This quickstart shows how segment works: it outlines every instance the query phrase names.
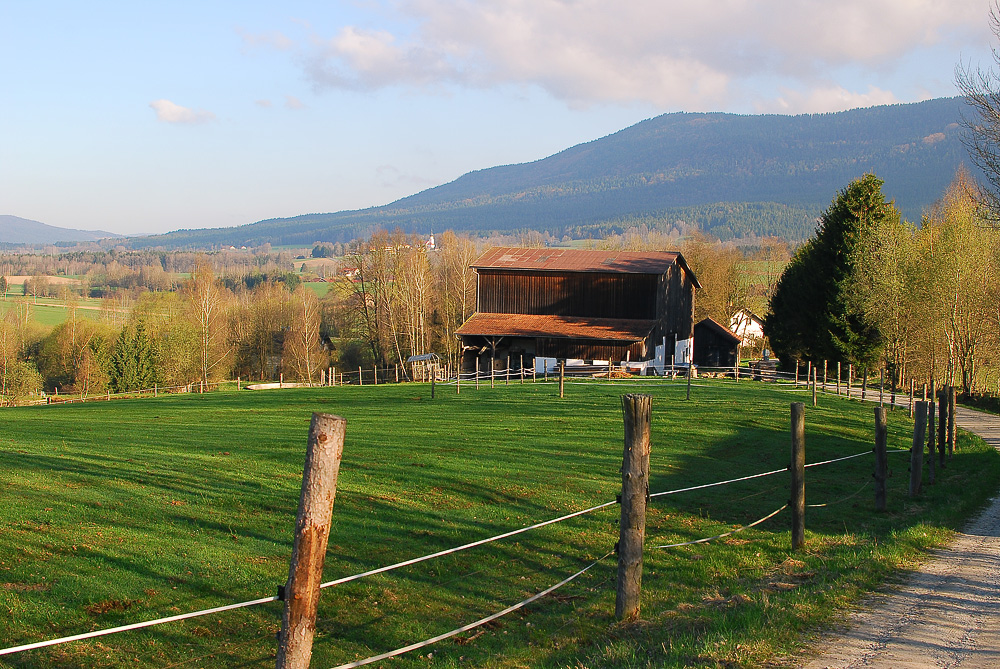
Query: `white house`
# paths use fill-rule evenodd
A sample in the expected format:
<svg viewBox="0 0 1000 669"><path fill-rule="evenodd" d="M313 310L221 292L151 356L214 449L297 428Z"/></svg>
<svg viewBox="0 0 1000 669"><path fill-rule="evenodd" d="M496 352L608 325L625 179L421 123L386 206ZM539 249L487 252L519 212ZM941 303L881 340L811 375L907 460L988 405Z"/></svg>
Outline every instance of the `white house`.
<svg viewBox="0 0 1000 669"><path fill-rule="evenodd" d="M762 319L746 309L740 309L730 318L729 329L741 338L741 347L753 349L759 346L764 337L763 330L763 323Z"/></svg>

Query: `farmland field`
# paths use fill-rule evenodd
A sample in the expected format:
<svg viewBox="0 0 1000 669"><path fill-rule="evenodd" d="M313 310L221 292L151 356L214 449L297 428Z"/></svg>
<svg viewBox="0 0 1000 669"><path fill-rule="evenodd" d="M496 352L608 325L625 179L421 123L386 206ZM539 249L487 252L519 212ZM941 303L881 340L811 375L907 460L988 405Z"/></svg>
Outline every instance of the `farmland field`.
<svg viewBox="0 0 1000 669"><path fill-rule="evenodd" d="M688 402L682 382L570 383L563 401L551 383L480 388L438 386L436 400L423 384L179 395L123 401L0 410L0 528L0 648L273 595L286 578L310 412L332 412L347 418L347 434L324 578L334 579L504 532L616 499L622 454L621 393L653 394L653 436L650 480L652 493L782 468L788 464L788 404L807 395L771 385L717 381L696 384ZM629 626L614 623L615 562L609 558L552 595L481 629L381 664L387 667L550 667L753 666L795 652L807 637L897 570L913 565L991 496L1000 477L1000 455L963 433L953 462L915 502L905 498L907 455L890 455L889 511L873 513L870 455L807 470L807 503L837 502L807 511L807 550L790 551L788 513L718 542L659 551L653 547L722 533L762 517L788 501L788 479L784 474L652 500L648 518L641 622ZM420 641L498 611L556 583L612 550L617 537L617 507L613 507L448 557L323 591L312 667L330 667ZM0 667L272 667L282 604L270 604L0 658ZM824 395L819 408L806 407L807 463L871 449L872 407ZM890 414L889 449L908 448L910 425L904 410Z"/></svg>

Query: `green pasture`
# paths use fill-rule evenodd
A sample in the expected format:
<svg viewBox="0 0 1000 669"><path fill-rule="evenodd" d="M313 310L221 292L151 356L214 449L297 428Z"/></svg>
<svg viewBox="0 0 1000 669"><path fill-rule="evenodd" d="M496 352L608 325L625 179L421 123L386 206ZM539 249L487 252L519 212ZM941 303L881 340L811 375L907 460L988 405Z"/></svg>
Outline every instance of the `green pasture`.
<svg viewBox="0 0 1000 669"><path fill-rule="evenodd" d="M53 327L62 323L70 318L70 310L63 301L53 298L39 298L35 300L29 299L29 318L34 321L46 327ZM84 318L97 321L101 318L100 301L96 300L81 300L76 310L77 318ZM14 309L19 301L23 302L24 298L16 298L8 296L7 300L0 300L0 315L5 314L9 309Z"/></svg>
<svg viewBox="0 0 1000 669"><path fill-rule="evenodd" d="M346 416L347 431L325 573L328 580L391 564L614 500L620 489L622 442L621 394L646 391L653 396L652 493L784 468L789 460L789 402L807 400L807 463L870 450L874 416L870 405L826 395L812 409L804 391L744 381L699 381L686 402L683 381L569 383L563 401L553 383L484 387L438 385L435 400L425 384L212 393L0 410L0 612L0 648L273 595L286 580L309 420L314 410ZM787 474L652 499L648 517L641 621L621 625L613 620L616 565L612 556L550 596L482 628L374 667L752 667L797 654L810 636L840 619L847 606L926 556L994 493L1000 476L1000 455L963 432L954 459L918 500L906 499L907 455L890 454L889 511L873 512L872 455L807 470L807 503L833 503L807 512L807 549L791 552L788 513L716 542L670 549L653 547L719 534L761 518L788 501ZM613 507L426 563L322 591L312 666L326 668L405 646L471 622L542 591L613 550L619 509ZM272 667L282 604L272 603L0 658L0 667ZM911 428L904 409L889 415L889 449L908 448Z"/></svg>

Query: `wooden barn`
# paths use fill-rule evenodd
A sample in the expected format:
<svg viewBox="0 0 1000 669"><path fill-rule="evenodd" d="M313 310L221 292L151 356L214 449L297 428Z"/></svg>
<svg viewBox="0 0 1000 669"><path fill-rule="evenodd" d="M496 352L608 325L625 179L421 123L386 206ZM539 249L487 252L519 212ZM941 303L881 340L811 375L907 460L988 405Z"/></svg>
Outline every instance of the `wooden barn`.
<svg viewBox="0 0 1000 669"><path fill-rule="evenodd" d="M732 368L736 364L738 353L738 348L741 341L740 337L723 325L710 318L706 318L694 326L694 348L693 361L696 366Z"/></svg>
<svg viewBox="0 0 1000 669"><path fill-rule="evenodd" d="M472 266L477 274L477 311L456 331L463 343L463 368L468 371L477 366L486 371L494 360L510 358L513 364L551 368L557 359L584 364L633 363L641 368L653 364L661 369L674 355L678 363L689 362L695 288L701 288L681 254L670 252L632 252L500 247L487 251Z"/></svg>

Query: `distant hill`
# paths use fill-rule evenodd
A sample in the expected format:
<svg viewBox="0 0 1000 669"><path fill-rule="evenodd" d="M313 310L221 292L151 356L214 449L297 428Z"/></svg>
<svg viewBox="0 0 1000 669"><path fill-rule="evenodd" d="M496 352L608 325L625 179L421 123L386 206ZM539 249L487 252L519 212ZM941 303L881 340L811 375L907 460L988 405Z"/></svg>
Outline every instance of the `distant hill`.
<svg viewBox="0 0 1000 669"><path fill-rule="evenodd" d="M770 235L800 240L812 234L816 216L827 207L841 188L868 171L885 180L884 190L909 220L918 221L924 209L939 197L967 157L960 139L961 98L950 98L903 105L882 106L836 113L792 116L709 113L671 113L649 119L606 137L573 147L539 161L480 170L384 206L362 210L271 219L234 228L186 230L131 241L133 246L174 248L188 246L283 244L310 244L316 241L346 241L380 228L424 232L450 229L475 232L537 230L580 237L603 235L637 223L666 228L682 220L726 239Z"/></svg>
<svg viewBox="0 0 1000 669"><path fill-rule="evenodd" d="M36 221L9 215L0 215L0 243L11 244L55 244L59 242L77 242L94 241L117 236L111 233L99 231L89 231L63 228L52 226Z"/></svg>

